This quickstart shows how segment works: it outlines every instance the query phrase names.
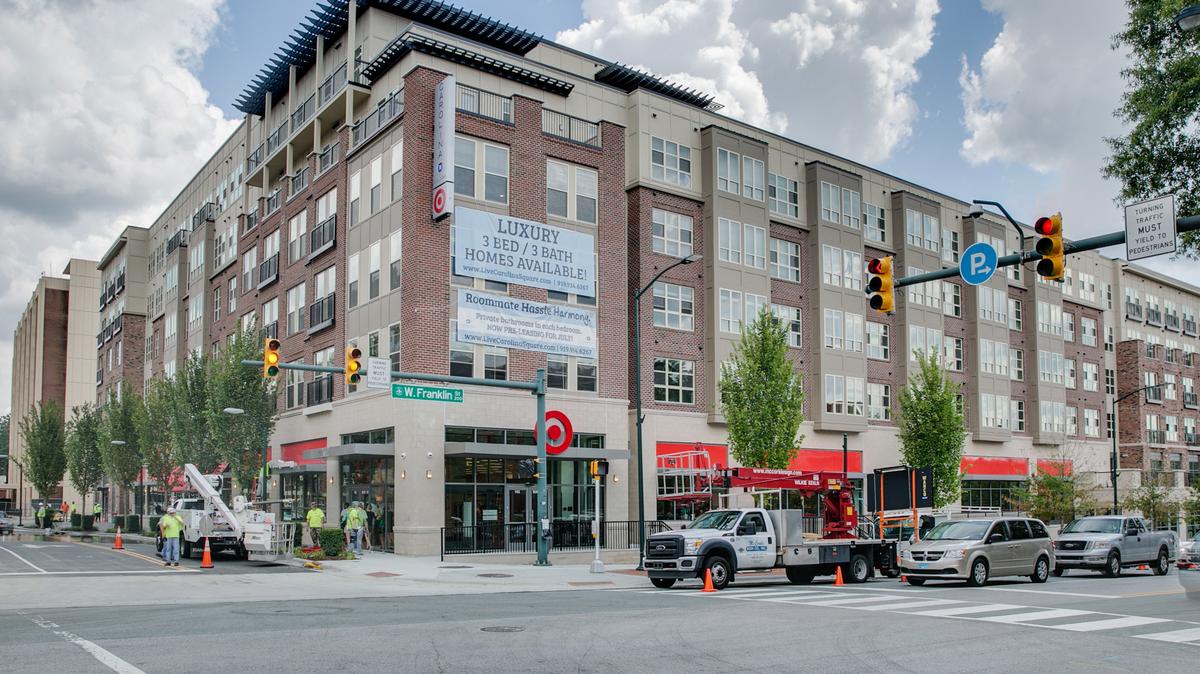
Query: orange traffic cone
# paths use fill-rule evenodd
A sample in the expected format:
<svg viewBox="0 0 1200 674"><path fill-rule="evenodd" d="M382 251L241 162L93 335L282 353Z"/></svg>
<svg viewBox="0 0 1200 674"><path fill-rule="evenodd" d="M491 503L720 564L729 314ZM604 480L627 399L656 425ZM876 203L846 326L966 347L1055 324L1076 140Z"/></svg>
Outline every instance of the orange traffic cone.
<svg viewBox="0 0 1200 674"><path fill-rule="evenodd" d="M120 526L118 525L116 528L116 533L112 549L117 550L124 550L123 545Z"/></svg>
<svg viewBox="0 0 1200 674"><path fill-rule="evenodd" d="M716 592L715 588L712 581L711 569L706 569L706 572L704 586L701 592L708 593Z"/></svg>
<svg viewBox="0 0 1200 674"><path fill-rule="evenodd" d="M903 584L907 583L907 579L905 575L901 575L900 578L900 582Z"/></svg>
<svg viewBox="0 0 1200 674"><path fill-rule="evenodd" d="M841 566L836 567L835 579L834 586L843 586L844 584L843 576Z"/></svg>
<svg viewBox="0 0 1200 674"><path fill-rule="evenodd" d="M205 541L202 558L201 569L209 569L214 568L212 560L209 542L209 538L205 537Z"/></svg>

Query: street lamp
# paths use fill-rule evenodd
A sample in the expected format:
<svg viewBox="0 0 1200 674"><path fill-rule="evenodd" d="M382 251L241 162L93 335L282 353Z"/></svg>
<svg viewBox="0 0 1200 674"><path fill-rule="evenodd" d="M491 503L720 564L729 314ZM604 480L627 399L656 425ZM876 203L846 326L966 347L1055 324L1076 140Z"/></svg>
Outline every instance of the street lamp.
<svg viewBox="0 0 1200 674"><path fill-rule="evenodd" d="M633 295L634 311L634 360L636 432L638 479L637 481L639 534L639 561L637 569L642 571L646 534L645 526L643 443L642 427L643 423L640 366L640 298L668 271L678 266L692 263L702 259L702 255L692 254L677 260L657 273L648 283Z"/></svg>
<svg viewBox="0 0 1200 674"><path fill-rule="evenodd" d="M1173 20L1174 25L1182 32L1187 33L1196 30L1200 25L1200 5L1193 4L1185 7L1176 14Z"/></svg>
<svg viewBox="0 0 1200 674"><path fill-rule="evenodd" d="M1156 384L1141 387L1115 399L1111 405L1113 422L1112 432L1110 433L1112 440L1112 454L1110 460L1110 475L1112 483L1113 499L1113 515L1117 514L1118 508L1118 459L1117 428L1118 422L1117 407L1120 402L1130 397L1151 389L1159 389L1160 385Z"/></svg>
<svg viewBox="0 0 1200 674"><path fill-rule="evenodd" d="M268 468L268 449L267 445L269 441L264 426L264 430L262 442L262 456L263 454L262 468L259 481L260 483L260 500L265 504L267 498L266 479ZM235 407L225 407L223 412L232 416L240 416L246 414L244 409Z"/></svg>
<svg viewBox="0 0 1200 674"><path fill-rule="evenodd" d="M1004 216L1010 223L1017 232L1020 242L1020 250L1024 251L1026 235L1024 230L1018 222L1013 218L1002 204L996 201L974 199L972 202L973 205L966 217L973 219L982 216L985 212L982 206L987 205L993 206L999 209Z"/></svg>

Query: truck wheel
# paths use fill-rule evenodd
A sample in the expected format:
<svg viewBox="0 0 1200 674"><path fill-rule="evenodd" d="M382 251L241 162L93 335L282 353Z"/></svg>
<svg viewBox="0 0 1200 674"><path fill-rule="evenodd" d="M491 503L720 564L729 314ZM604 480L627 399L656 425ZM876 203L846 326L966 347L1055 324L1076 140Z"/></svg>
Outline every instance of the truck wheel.
<svg viewBox="0 0 1200 674"><path fill-rule="evenodd" d="M1039 557L1035 565L1035 569L1034 573L1030 575L1030 580L1034 583L1046 583L1050 574L1049 561L1045 556Z"/></svg>
<svg viewBox="0 0 1200 674"><path fill-rule="evenodd" d="M870 578L871 572L871 565L865 556L861 555L854 555L846 567L844 573L848 582L857 584L864 583Z"/></svg>
<svg viewBox="0 0 1200 674"><path fill-rule="evenodd" d="M1113 578L1120 576L1121 572L1121 562L1119 554L1115 550L1110 552L1107 558L1103 572L1106 577Z"/></svg>
<svg viewBox="0 0 1200 674"><path fill-rule="evenodd" d="M676 582L676 579L670 578L651 578L651 583L657 588L664 589L668 589L674 586Z"/></svg>
<svg viewBox="0 0 1200 674"><path fill-rule="evenodd" d="M985 585L988 578L989 570L987 562L983 559L979 558L972 563L967 581L968 585L972 587L979 587Z"/></svg>
<svg viewBox="0 0 1200 674"><path fill-rule="evenodd" d="M1164 548L1160 548L1156 563L1153 569L1154 575L1163 576L1168 574L1170 568L1168 551Z"/></svg>
<svg viewBox="0 0 1200 674"><path fill-rule="evenodd" d="M810 584L813 580L815 575L813 571L798 567L787 567L785 572L790 583L803 585Z"/></svg>
<svg viewBox="0 0 1200 674"><path fill-rule="evenodd" d="M1052 572L1055 577L1061 577L1066 575L1067 569L1060 567L1056 567Z"/></svg>
<svg viewBox="0 0 1200 674"><path fill-rule="evenodd" d="M729 562L723 557L714 555L706 560L706 568L711 575L713 587L717 590L721 590L728 586L731 579L732 573Z"/></svg>

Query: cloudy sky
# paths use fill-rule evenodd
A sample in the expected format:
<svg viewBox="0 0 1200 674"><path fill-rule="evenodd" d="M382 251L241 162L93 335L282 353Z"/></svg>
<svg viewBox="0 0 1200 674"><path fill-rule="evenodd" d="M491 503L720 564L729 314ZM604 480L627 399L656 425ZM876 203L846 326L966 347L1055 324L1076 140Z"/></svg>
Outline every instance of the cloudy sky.
<svg viewBox="0 0 1200 674"><path fill-rule="evenodd" d="M643 67L716 95L728 114L961 198L996 199L1026 222L1050 210L1062 210L1070 238L1119 229L1122 214L1112 201L1118 188L1098 176L1106 150L1101 138L1122 131L1111 113L1120 100L1123 57L1109 46L1128 15L1120 0L528 0L460 0L458 4L603 57ZM175 0L168 2L0 0L5 18L0 27L0 164L0 295L0 412L9 406L12 329L40 274L59 274L71 256L98 258L124 225L148 225L239 121L231 102L311 7L309 0ZM1154 266L1189 281L1200 282L1200 274L1164 258Z"/></svg>

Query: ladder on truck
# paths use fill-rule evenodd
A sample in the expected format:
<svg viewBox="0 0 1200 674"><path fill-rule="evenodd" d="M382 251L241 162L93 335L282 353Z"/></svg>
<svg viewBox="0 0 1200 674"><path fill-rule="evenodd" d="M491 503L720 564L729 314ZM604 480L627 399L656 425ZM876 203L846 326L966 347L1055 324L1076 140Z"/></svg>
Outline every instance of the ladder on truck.
<svg viewBox="0 0 1200 674"><path fill-rule="evenodd" d="M696 449L657 456L658 499L680 501L706 501L711 499L713 486L716 475L708 452L702 449Z"/></svg>

